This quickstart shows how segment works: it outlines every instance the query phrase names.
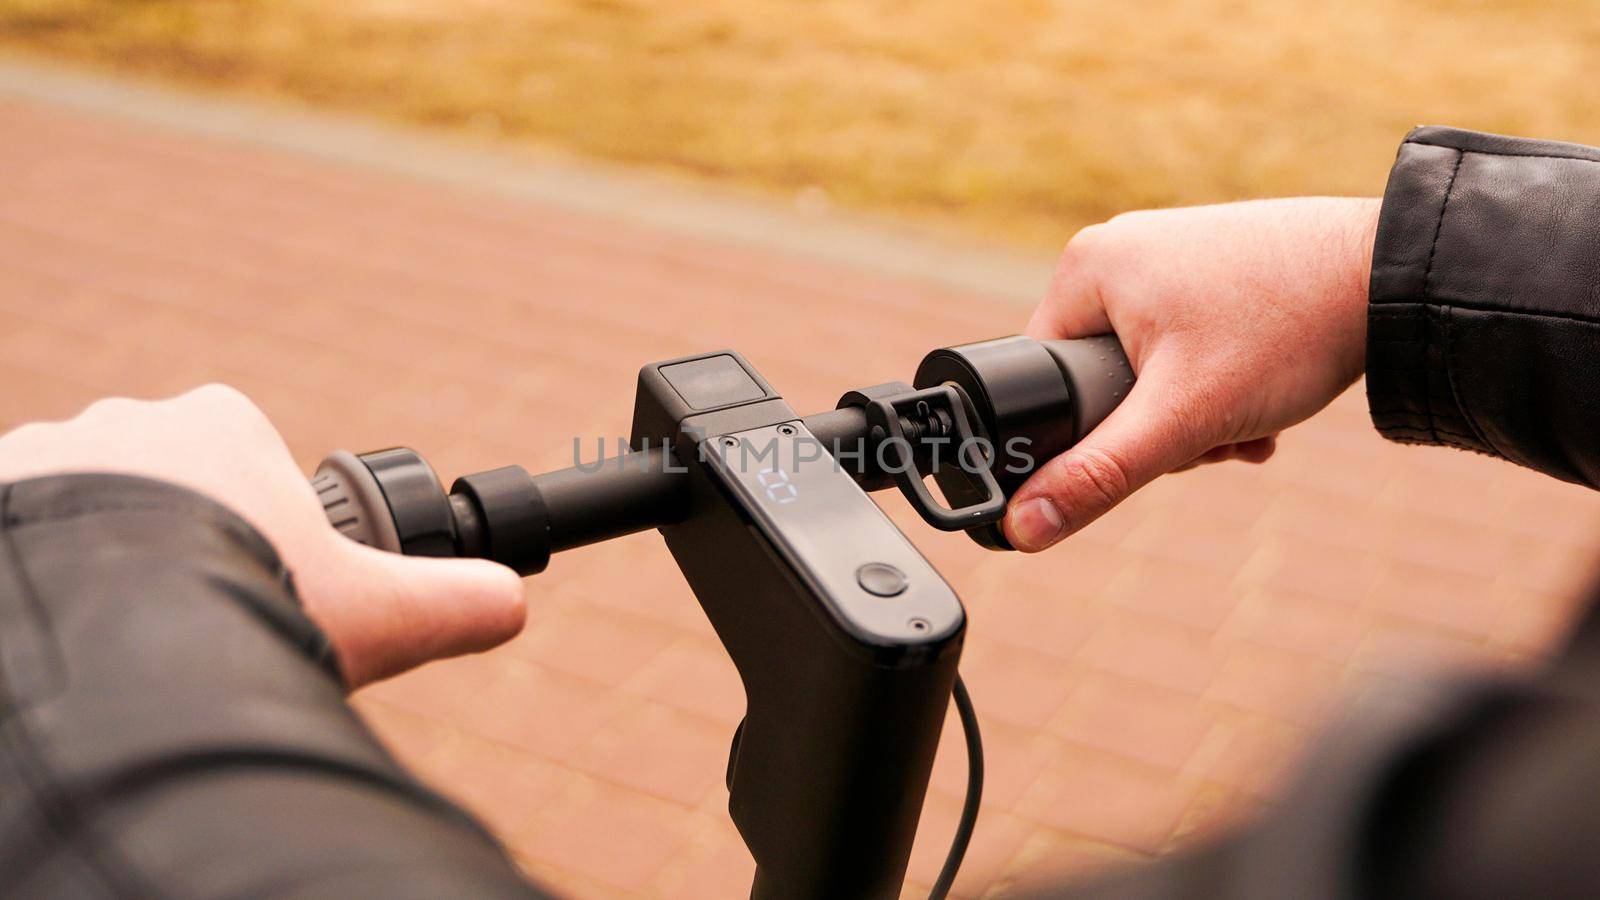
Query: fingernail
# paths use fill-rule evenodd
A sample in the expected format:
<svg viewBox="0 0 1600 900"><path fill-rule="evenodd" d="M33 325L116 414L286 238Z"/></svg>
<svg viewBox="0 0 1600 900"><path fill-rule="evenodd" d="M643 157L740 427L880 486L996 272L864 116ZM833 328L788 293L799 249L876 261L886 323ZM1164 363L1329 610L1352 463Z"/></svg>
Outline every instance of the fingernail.
<svg viewBox="0 0 1600 900"><path fill-rule="evenodd" d="M1012 540L1019 550L1030 551L1042 550L1052 545L1062 537L1065 526L1064 519L1054 502L1047 498L1038 498L1021 503L1012 509L1009 515L1009 531Z"/></svg>

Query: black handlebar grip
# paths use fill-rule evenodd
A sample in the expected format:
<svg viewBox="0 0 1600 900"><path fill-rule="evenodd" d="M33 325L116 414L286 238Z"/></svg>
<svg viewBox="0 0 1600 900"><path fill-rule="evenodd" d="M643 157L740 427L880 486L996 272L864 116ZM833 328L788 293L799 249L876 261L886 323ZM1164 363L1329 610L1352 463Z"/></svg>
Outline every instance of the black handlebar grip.
<svg viewBox="0 0 1600 900"><path fill-rule="evenodd" d="M1074 442L1083 438L1104 420L1126 397L1135 382L1134 372L1122 346L1115 335L1109 334L1087 338L1055 340L1040 342L1056 361L1068 385L1074 412Z"/></svg>
<svg viewBox="0 0 1600 900"><path fill-rule="evenodd" d="M913 381L918 388L951 383L964 391L988 436L1003 453L1011 442L1024 441L1028 451L1040 465L1073 445L1107 417L1127 395L1135 381L1131 366L1115 335L1104 335L1091 338L1039 341L1019 335L935 350L924 358ZM1026 473L1008 473L1017 476L1002 484L1008 494L1025 479Z"/></svg>
<svg viewBox="0 0 1600 900"><path fill-rule="evenodd" d="M935 350L924 358L913 380L918 388L951 383L962 390L998 454L993 476L1008 499L1039 466L1070 448L1102 422L1128 394L1136 380L1126 355L1114 334L1081 339L1038 341L1020 335ZM1012 549L997 524L967 530L977 542L994 549Z"/></svg>

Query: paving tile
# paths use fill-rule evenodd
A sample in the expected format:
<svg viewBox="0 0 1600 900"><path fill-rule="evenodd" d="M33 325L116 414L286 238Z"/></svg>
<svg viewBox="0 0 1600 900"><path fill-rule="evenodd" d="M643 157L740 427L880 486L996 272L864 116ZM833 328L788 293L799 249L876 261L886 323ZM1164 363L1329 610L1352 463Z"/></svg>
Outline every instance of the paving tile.
<svg viewBox="0 0 1600 900"><path fill-rule="evenodd" d="M1149 856L1117 845L1047 828L1036 828L1028 837L1006 875L997 884L1000 896L1032 896L1063 884L1081 883L1147 860Z"/></svg>
<svg viewBox="0 0 1600 900"><path fill-rule="evenodd" d="M1447 569L1425 564L1394 561L1385 564L1376 575L1370 596L1373 607L1383 612L1474 638L1484 637L1500 616L1505 599L1490 588L1487 577L1460 571L1460 567Z"/></svg>
<svg viewBox="0 0 1600 900"><path fill-rule="evenodd" d="M957 587L967 601L970 631L974 641L1000 641L1066 660L1073 658L1094 631L1104 615L1093 602L1079 598L1077 588L1067 586L1078 579L1079 572L1069 566L1055 579L1042 579L1016 565L1014 556L985 564ZM1097 580L1090 594L1103 593L1107 579Z"/></svg>
<svg viewBox="0 0 1600 900"><path fill-rule="evenodd" d="M746 705L744 691L735 668L714 637L691 636L683 638L662 652L622 686L624 692L640 695L726 725L731 730L743 717Z"/></svg>
<svg viewBox="0 0 1600 900"><path fill-rule="evenodd" d="M1247 826L1259 819L1269 807L1267 801L1220 786L1207 784L1201 788L1170 836L1165 852L1177 852L1210 840L1223 840L1229 834Z"/></svg>
<svg viewBox="0 0 1600 900"><path fill-rule="evenodd" d="M1575 516L1570 520L1572 529L1564 539L1541 539L1526 545L1517 565L1507 567L1496 580L1520 588L1548 595L1568 596L1590 590L1600 581L1600 555L1595 548L1600 542L1591 531L1587 540L1584 534L1582 520ZM1571 499L1588 501L1594 499L1580 495Z"/></svg>
<svg viewBox="0 0 1600 900"><path fill-rule="evenodd" d="M1275 589L1302 591L1333 600L1358 603L1368 595L1383 563L1378 554L1370 548L1348 548L1337 544L1273 535L1263 539L1237 575L1240 582Z"/></svg>
<svg viewBox="0 0 1600 900"><path fill-rule="evenodd" d="M1246 561L1253 549L1248 541L1242 539L1249 528L1250 522L1221 519L1210 514L1211 506L1201 507L1181 493L1159 513L1146 516L1119 542L1119 546L1136 551L1144 555L1179 565L1195 572L1206 572L1226 581ZM1204 473L1183 473L1202 478ZM1204 527L1197 527L1197 520L1205 522Z"/></svg>
<svg viewBox="0 0 1600 900"><path fill-rule="evenodd" d="M436 750L455 741L460 733L455 725L445 720L418 714L386 703L370 693L361 693L352 697L352 705L390 751L402 764L414 767L426 760Z"/></svg>
<svg viewBox="0 0 1600 900"><path fill-rule="evenodd" d="M476 733L554 760L568 760L595 734L624 708L624 700L603 685L536 666L507 655L494 656L500 674L478 693L457 695L451 717Z"/></svg>
<svg viewBox="0 0 1600 900"><path fill-rule="evenodd" d="M1187 626L1171 624L1161 619L1144 615L1126 613L1107 617L1079 654L1079 660L1088 666L1127 678L1198 695L1210 684L1220 664L1221 656L1208 631Z"/></svg>
<svg viewBox="0 0 1600 900"><path fill-rule="evenodd" d="M1062 740L1033 728L1016 727L986 714L980 717L980 732L983 742L985 765L983 805L996 810L1011 810L1061 751ZM958 719L953 714L947 717L932 774L930 790L951 799L964 798L967 783L968 764L963 735Z"/></svg>
<svg viewBox="0 0 1600 900"><path fill-rule="evenodd" d="M644 892L660 872L683 851L695 815L671 803L590 778L570 778L564 793L536 812L533 822L512 838L530 859L547 862L583 874L612 888Z"/></svg>
<svg viewBox="0 0 1600 900"><path fill-rule="evenodd" d="M531 753L459 730L449 740L413 763L418 775L474 814L503 841L511 842L545 808L557 799L567 783L567 773L560 767Z"/></svg>
<svg viewBox="0 0 1600 900"><path fill-rule="evenodd" d="M976 705L981 696L985 717L1032 729L1041 728L1054 717L1073 689L1078 673L1058 657L1019 647L990 642L971 646L964 655L962 670Z"/></svg>
<svg viewBox="0 0 1600 900"><path fill-rule="evenodd" d="M1158 767L1176 770L1190 757L1210 727L1213 717L1208 710L1196 705L1191 696L1119 677L1095 673L1082 679L1049 726L1051 733L1063 739Z"/></svg>
<svg viewBox="0 0 1600 900"><path fill-rule="evenodd" d="M732 734L725 726L661 704L643 701L619 707L617 714L570 757L571 765L592 775L635 790L691 808L703 803L724 779Z"/></svg>
<svg viewBox="0 0 1600 900"><path fill-rule="evenodd" d="M982 810L979 817L980 827L976 828L952 891L952 896L981 897L989 886L1004 875L1034 826L1016 815L998 810ZM959 798L935 795L925 805L908 871L908 884L931 885L942 869L962 808ZM927 897L925 889L915 896Z"/></svg>
<svg viewBox="0 0 1600 900"><path fill-rule="evenodd" d="M583 897L606 898L610 900L633 900L654 896L650 891L625 890L610 882L583 874L553 863L513 851L513 859L527 878L546 892L558 897Z"/></svg>
<svg viewBox="0 0 1600 900"><path fill-rule="evenodd" d="M736 830L719 811L716 816L706 816L690 843L675 860L667 865L657 879L654 894L673 900L700 900L704 898L744 896L748 894L754 875L755 865Z"/></svg>
<svg viewBox="0 0 1600 900"><path fill-rule="evenodd" d="M1353 496L1308 486L1300 486L1293 490L1272 490L1264 493L1270 501L1254 524L1258 533L1281 535L1358 550L1374 548L1374 521L1380 514L1370 494ZM1403 513L1398 519L1405 521Z"/></svg>
<svg viewBox="0 0 1600 900"><path fill-rule="evenodd" d="M622 684L680 637L681 632L642 617L623 614L601 608L587 607L560 611L548 616L535 616L523 633L505 648L529 661L613 687Z"/></svg>
<svg viewBox="0 0 1600 900"><path fill-rule="evenodd" d="M1104 590L1104 599L1117 607L1154 616L1175 623L1209 631L1214 630L1233 612L1243 591L1233 576L1239 565L1231 565L1226 570L1175 558L1150 557L1140 553L1127 560L1118 576ZM1231 535L1232 544L1244 548L1243 555L1250 553L1250 544L1239 531ZM1181 539L1175 532L1171 539Z"/></svg>
<svg viewBox="0 0 1600 900"><path fill-rule="evenodd" d="M1140 852L1152 853L1162 848L1199 792L1201 786L1199 780L1178 776L1094 751L1067 750L1017 804L1017 814L1047 826Z"/></svg>
<svg viewBox="0 0 1600 900"><path fill-rule="evenodd" d="M1239 603L1218 630L1219 635L1244 638L1255 643L1337 663L1346 662L1370 626L1372 615L1367 610L1308 594L1287 590L1254 589Z"/></svg>
<svg viewBox="0 0 1600 900"><path fill-rule="evenodd" d="M1206 699L1225 703L1251 712L1295 722L1314 722L1327 712L1340 688L1341 668L1315 658L1270 648L1253 646L1241 643L1231 648L1205 695Z"/></svg>
<svg viewBox="0 0 1600 900"><path fill-rule="evenodd" d="M1565 638L1571 625L1584 606L1587 592L1575 591L1569 594L1542 597L1527 591L1496 586L1496 592L1503 596L1499 617L1490 630L1490 644L1508 647L1522 653L1536 653L1556 645Z"/></svg>
<svg viewBox="0 0 1600 900"><path fill-rule="evenodd" d="M1219 717L1184 764L1184 770L1235 791L1265 797L1277 786L1290 765L1299 757L1308 733L1305 727L1261 716L1244 714Z"/></svg>
<svg viewBox="0 0 1600 900"><path fill-rule="evenodd" d="M1483 664L1491 659L1480 641L1456 632L1421 626L1409 621L1389 619L1381 621L1368 631L1357 648L1350 665L1356 671L1391 676L1430 675L1449 670Z"/></svg>

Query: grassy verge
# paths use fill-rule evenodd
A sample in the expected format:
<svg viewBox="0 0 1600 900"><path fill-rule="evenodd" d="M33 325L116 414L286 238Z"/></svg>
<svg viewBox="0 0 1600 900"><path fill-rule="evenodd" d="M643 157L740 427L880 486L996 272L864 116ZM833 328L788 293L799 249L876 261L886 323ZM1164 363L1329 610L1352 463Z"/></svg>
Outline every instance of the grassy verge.
<svg viewBox="0 0 1600 900"><path fill-rule="evenodd" d="M546 0L0 0L0 45L192 84L269 95L507 140L552 145L591 156L957 225L981 233L1038 245L1056 244L1075 228L1127 208L1292 193L1377 193L1398 140L1410 125L1426 121L1599 142L1600 19L1588 0L1450 2L1229 0L1106 3L1095 0L682 0Z"/></svg>

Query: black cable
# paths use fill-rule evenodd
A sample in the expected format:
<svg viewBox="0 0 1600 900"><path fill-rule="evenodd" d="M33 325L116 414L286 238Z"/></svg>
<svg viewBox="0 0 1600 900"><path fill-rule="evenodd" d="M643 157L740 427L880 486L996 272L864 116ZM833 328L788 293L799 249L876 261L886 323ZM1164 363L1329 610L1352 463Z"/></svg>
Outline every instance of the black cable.
<svg viewBox="0 0 1600 900"><path fill-rule="evenodd" d="M958 673L953 690L953 697L965 737L968 762L968 781L962 812L945 862L930 894L930 900L945 900L952 886L969 844L977 820L983 787L984 764L981 737L975 710L964 683Z"/></svg>

